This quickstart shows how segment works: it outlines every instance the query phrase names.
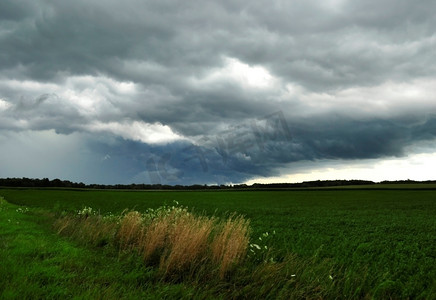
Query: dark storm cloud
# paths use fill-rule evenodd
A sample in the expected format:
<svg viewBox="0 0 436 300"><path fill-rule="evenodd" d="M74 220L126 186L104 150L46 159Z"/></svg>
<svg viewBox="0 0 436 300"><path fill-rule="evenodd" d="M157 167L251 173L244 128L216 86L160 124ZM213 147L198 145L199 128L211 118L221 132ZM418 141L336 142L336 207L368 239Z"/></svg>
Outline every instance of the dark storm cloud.
<svg viewBox="0 0 436 300"><path fill-rule="evenodd" d="M409 1L360 1L323 3L308 1L278 2L252 1L248 6L245 2L213 3L189 1L177 3L162 1L129 1L121 3L114 1L39 2L31 15L19 4L11 4L7 1L4 5L11 14L1 22L9 30L1 36L2 68L12 68L23 64L27 76L36 79L53 79L63 72L74 74L95 74L101 72L126 80L166 85L171 89L176 81L183 84L183 77L207 71L211 67L220 65L222 56L235 57L252 64L262 64L268 66L275 74L313 89L334 88L359 84L376 83L390 77L406 80L411 73L417 76L426 76L435 71L429 64L424 69L421 64L432 61L434 44L433 29L436 24L431 12L436 8L433 1L425 1L419 4ZM129 63L148 63L160 67L161 74L152 75L132 72Z"/></svg>
<svg viewBox="0 0 436 300"><path fill-rule="evenodd" d="M23 19L32 14L34 7L31 2L21 1L17 0L19 1L2 1L0 4L0 16L1 20L6 21L18 21Z"/></svg>
<svg viewBox="0 0 436 300"><path fill-rule="evenodd" d="M299 161L368 159L388 157L400 157L405 155L405 148L417 142L434 139L436 135L436 117L429 118L424 124L409 125L405 123L380 120L363 121L347 120L312 120L312 124L283 123L279 112L268 116L258 123L241 124L207 138L203 138L203 146L198 146L188 143L176 143L165 146L149 146L139 143L121 143L122 147L111 147L101 152L109 151L111 158L119 157L127 161L121 165L128 166L133 173L129 176L143 182L169 184L178 184L243 182L257 176L273 176L276 169Z"/></svg>
<svg viewBox="0 0 436 300"><path fill-rule="evenodd" d="M99 153L103 159L95 164L117 183L133 183L168 184L224 184L235 181L240 182L251 176L252 173L242 168L237 168L233 165L224 163L216 151L196 146L188 143L178 142L166 146L152 145L136 142L117 139L109 144L102 141L95 141L89 140L88 144L94 153Z"/></svg>
<svg viewBox="0 0 436 300"><path fill-rule="evenodd" d="M436 131L434 114L435 54L436 3L432 1L305 1L185 1L176 3L172 1L40 1L1 1L0 6L0 131L53 130L62 134L83 133L91 136L105 133L106 140L86 143L87 147L106 158L94 167L120 181L124 178L139 180L162 180L170 183L237 182L259 175L272 176L278 167L297 161L325 159L363 159L407 155L406 148L421 140L434 140ZM149 137L151 130L171 129L166 145ZM264 118L274 112L281 112L279 120ZM283 134L284 123L291 134ZM137 134L138 128L146 133Z"/></svg>
<svg viewBox="0 0 436 300"><path fill-rule="evenodd" d="M261 44L255 39L249 39L248 43L234 51L253 63L262 62L270 66L277 74L315 90L332 89L356 85L368 85L389 79L407 80L412 76L430 76L435 69L429 65L422 69L423 63L429 63L433 57L432 50L435 44L433 29L436 21L428 11L436 9L436 4L429 0L418 5L411 1L332 1L331 8L328 1L323 3L308 1L297 1L279 5L265 5L261 4L250 6L249 11L260 20L259 37L276 37L272 43Z"/></svg>

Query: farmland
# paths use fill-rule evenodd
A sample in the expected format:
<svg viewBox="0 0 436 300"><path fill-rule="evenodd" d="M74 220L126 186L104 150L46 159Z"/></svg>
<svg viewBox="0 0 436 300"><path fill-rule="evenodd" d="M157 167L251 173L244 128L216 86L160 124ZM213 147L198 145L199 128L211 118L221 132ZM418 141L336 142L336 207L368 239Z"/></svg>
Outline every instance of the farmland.
<svg viewBox="0 0 436 300"><path fill-rule="evenodd" d="M268 243L269 255L277 262L285 261L290 254L307 267L317 271L324 278L317 278L321 290L317 297L326 298L342 297L347 298L416 298L427 299L436 298L436 190L391 189L369 190L362 187L330 190L240 191L121 191L38 189L0 189L0 194L9 202L1 212L0 231L1 258L8 257L9 267L14 265L12 257L19 256L18 248L27 246L5 247L21 241L11 236L28 228L22 234L44 239L38 251L44 254L48 251L45 247L58 247L56 259L61 262L70 261L68 252L78 257L76 263L81 264L95 256L96 265L100 267L100 271L91 267L86 271L81 269L70 282L65 278L66 274L54 273L51 284L58 288L74 289L74 283L91 277L100 282L100 277L106 277L105 284L114 290L130 290L124 295L134 297L147 293L161 299L163 290L170 297L235 297L243 297L228 288L217 289L204 282L156 282L150 270L133 259L124 260L114 259L110 249L104 249L104 256L94 254L96 249L79 244L68 238L55 235L51 225L52 213L63 211L74 212L89 206L103 214L118 214L127 208L141 212L164 205L171 205L176 201L181 205L199 214L224 218L234 211L251 221L251 242ZM15 290L24 289L13 276L24 276L17 265L8 277L1 276L0 282L8 279L16 284ZM75 290L83 296L94 294L90 288L86 290ZM7 282L1 282L0 287L13 296L13 291L6 289ZM308 294L300 293L299 297L315 297L313 291ZM12 226L6 219L20 218ZM283 290L269 296L288 295ZM297 287L305 291L301 282ZM100 261L107 256L108 263ZM61 276L57 285L56 276ZM109 264L111 270L104 271ZM268 231L268 239L263 235ZM133 276L135 280L127 280Z"/></svg>

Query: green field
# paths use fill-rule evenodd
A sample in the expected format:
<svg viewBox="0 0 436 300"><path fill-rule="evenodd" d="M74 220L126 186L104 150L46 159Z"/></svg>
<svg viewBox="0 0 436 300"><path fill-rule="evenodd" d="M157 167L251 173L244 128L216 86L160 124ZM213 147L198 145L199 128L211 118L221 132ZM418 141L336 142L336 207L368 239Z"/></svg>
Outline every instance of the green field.
<svg viewBox="0 0 436 300"><path fill-rule="evenodd" d="M176 201L199 213L218 216L225 216L234 211L251 220L253 242L266 231L270 233L268 244L275 250L271 254L278 262L292 252L302 261L311 259L310 268L317 268L316 264L322 265L333 285L319 294L319 298L401 298L436 299L436 191L415 189L377 190L360 189L264 191L176 191L157 191L153 192L127 191L0 189L0 194L11 204L5 204L0 212L0 244L1 258L8 263L2 263L0 271L0 285L4 298L14 298L14 290L18 294L29 285L19 285L19 279L25 277L19 263L15 265L14 258L18 258L26 243L19 240L19 236L45 239L35 252L51 252L50 247L59 247L53 250L55 260L61 264L68 260L69 252L83 260L77 259L77 265L85 264L93 255L99 258L95 260L98 267L80 268L72 280L67 280L68 275L54 272L45 294L39 290L39 295L60 295L49 289L59 289L70 295L76 281L81 282L87 278L99 288L102 281L114 291L126 290L125 298L136 297L162 298L166 294L169 298L192 297L244 297L228 291L189 283L177 283L154 282L148 269L130 261L118 260L112 261L110 250L103 251L109 261L110 270L106 270L101 256L93 254L94 249L83 247L66 238L55 235L50 227L50 217L46 216L49 211L73 211L89 206L103 213L119 213L127 208L143 211ZM84 297L93 295L98 292L90 288L74 290ZM29 207L29 212L17 212L18 207ZM23 218L11 225L6 219ZM29 286L38 285L30 279ZM300 294L304 298L314 294ZM128 264L133 275L126 270ZM283 293L270 296L280 297ZM106 281L98 279L107 276ZM34 252L30 258L39 254ZM137 284L138 280L144 284Z"/></svg>

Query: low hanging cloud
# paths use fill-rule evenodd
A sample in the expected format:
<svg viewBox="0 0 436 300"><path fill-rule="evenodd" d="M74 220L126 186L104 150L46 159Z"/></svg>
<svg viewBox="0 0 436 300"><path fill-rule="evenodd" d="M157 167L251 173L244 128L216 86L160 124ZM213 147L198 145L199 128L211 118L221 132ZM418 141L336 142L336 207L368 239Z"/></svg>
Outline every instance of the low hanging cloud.
<svg viewBox="0 0 436 300"><path fill-rule="evenodd" d="M60 2L7 0L0 2L0 136L18 147L24 135L43 146L64 138L81 143L83 160L95 160L93 177L86 180L98 182L165 182L173 184L242 182L258 176L278 176L285 166L296 162L327 160L382 159L390 157L407 157L415 144L435 139L436 94L435 33L436 21L432 13L436 8L434 1L421 1L419 6L410 1L348 1L344 0L318 1L223 1L210 3L189 1L175 3L164 1L88 1ZM14 173L13 165L0 169L0 177ZM65 174L58 170L45 175L42 169L38 176L58 176ZM83 169L72 172L79 180Z"/></svg>

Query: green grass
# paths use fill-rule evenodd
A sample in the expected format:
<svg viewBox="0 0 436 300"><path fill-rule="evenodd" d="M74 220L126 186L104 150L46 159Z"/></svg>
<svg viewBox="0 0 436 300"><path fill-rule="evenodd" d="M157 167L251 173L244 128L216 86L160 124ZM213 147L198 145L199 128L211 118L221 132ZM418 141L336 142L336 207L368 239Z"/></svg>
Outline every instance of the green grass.
<svg viewBox="0 0 436 300"><path fill-rule="evenodd" d="M82 247L69 240L60 237L51 230L51 218L40 211L33 209L21 211L21 207L4 202L0 206L0 299L109 299L187 299L208 297L207 292L202 292L184 284L176 284L162 283L154 280L156 271L152 269L145 268L137 259L128 256L121 258L109 249L91 249Z"/></svg>
<svg viewBox="0 0 436 300"><path fill-rule="evenodd" d="M9 202L30 207L32 210L42 208L50 210L78 210L88 205L103 212L119 213L126 208L144 211L148 208L156 208L166 203L170 205L174 199L181 204L210 215L222 216L229 212L236 212L251 220L252 236L254 240L263 233L275 231L276 235L269 242L275 250L274 255L279 261L291 253L297 255L297 261L313 269L320 268L319 274L329 271L335 284L322 294L328 298L342 297L354 298L373 297L382 299L388 297L405 299L409 298L432 299L436 297L436 191L426 190L367 190L361 189L327 190L271 191L243 192L229 191L191 192L87 191L13 189L2 189L0 192ZM27 218L28 230L45 230L44 238L49 245L55 245L54 240L73 246L70 241L56 237L39 217L21 213L20 216ZM10 230L22 230L21 226L10 225L2 215L0 223L1 245L14 234L4 234ZM105 273L114 274L114 267L97 273L83 271L77 278L84 277L92 281ZM58 261L63 261L71 250L57 245L59 254ZM208 295L220 296L220 292L211 287L202 290ZM2 256L14 250L1 246ZM188 294L197 289L184 286ZM94 251L77 246L76 251ZM85 261L94 255L83 253ZM60 282L56 286L64 288L69 285ZM8 267L18 264L11 258ZM165 287L173 288L173 284L161 283ZM149 289L140 286L134 288L140 291ZM26 266L15 266L15 270L21 270ZM37 247L35 253L44 252ZM238 295L232 292L223 295ZM116 261L113 266L123 263ZM17 247L24 249L30 245ZM311 282L309 277L305 282Z"/></svg>

